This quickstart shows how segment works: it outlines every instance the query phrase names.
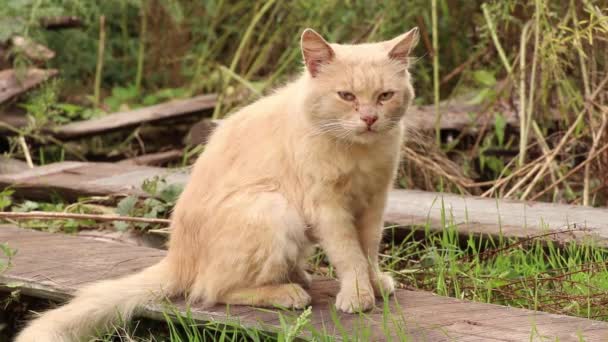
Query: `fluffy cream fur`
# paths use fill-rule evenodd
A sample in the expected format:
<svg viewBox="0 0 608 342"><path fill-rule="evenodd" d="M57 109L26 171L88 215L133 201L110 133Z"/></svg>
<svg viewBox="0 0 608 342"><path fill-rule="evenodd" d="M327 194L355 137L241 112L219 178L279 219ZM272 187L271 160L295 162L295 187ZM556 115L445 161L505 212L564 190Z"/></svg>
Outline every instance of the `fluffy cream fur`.
<svg viewBox="0 0 608 342"><path fill-rule="evenodd" d="M375 296L393 293L393 278L379 271L377 254L382 232L382 216L388 192L395 177L404 127L402 119L414 95L407 68L409 53L417 41L417 29L389 41L371 44L353 45L330 44L309 28L303 33L301 43L306 69L297 80L244 108L223 122L213 135L194 167L191 178L173 211L168 255L161 263L126 278L101 282L82 289L71 302L34 320L17 338L17 342L79 341L119 318L127 319L137 307L164 296L186 295L191 300L210 305L221 303L304 308L312 300L305 290L312 280L304 267L315 243L320 243L337 272L342 287L335 302L338 309L347 313L374 307Z"/></svg>

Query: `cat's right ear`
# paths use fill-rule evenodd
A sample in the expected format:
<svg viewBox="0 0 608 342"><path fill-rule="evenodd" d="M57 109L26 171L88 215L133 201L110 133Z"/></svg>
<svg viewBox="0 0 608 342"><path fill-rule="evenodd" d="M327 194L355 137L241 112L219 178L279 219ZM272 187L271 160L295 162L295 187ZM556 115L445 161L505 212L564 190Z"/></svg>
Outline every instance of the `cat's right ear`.
<svg viewBox="0 0 608 342"><path fill-rule="evenodd" d="M318 74L322 65L330 63L334 59L335 55L334 51L321 35L309 28L306 28L302 34L301 39L301 49L306 67L312 77L316 77Z"/></svg>

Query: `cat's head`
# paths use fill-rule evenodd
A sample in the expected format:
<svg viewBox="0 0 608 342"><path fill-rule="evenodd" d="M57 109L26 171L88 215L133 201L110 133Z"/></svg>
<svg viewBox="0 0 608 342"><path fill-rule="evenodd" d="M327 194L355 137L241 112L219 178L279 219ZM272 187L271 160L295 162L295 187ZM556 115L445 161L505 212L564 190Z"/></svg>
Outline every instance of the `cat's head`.
<svg viewBox="0 0 608 342"><path fill-rule="evenodd" d="M304 96L305 111L315 128L316 134L329 134L335 138L351 142L370 143L398 128L401 120L414 96L408 69L411 52L418 40L418 29L415 28L389 41L354 45L330 44L312 29L306 29L301 36L301 47L306 68L305 76L307 84Z"/></svg>

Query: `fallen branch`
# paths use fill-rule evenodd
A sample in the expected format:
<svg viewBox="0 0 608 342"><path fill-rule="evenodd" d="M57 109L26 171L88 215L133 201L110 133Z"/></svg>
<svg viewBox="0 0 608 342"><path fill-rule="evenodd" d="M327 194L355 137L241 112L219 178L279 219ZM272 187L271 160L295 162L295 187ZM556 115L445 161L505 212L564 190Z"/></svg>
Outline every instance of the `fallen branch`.
<svg viewBox="0 0 608 342"><path fill-rule="evenodd" d="M25 219L29 220L34 219L43 219L54 220L69 219L92 220L104 222L113 221L133 222L144 223L169 224L171 220L167 219L135 217L112 215L79 214L58 212L35 212L0 212L0 219Z"/></svg>

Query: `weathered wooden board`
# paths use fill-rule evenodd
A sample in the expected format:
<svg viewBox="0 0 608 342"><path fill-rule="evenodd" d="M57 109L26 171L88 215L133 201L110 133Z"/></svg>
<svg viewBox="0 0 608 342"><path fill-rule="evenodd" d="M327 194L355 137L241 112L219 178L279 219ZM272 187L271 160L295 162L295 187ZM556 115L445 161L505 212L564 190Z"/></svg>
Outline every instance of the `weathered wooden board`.
<svg viewBox="0 0 608 342"><path fill-rule="evenodd" d="M494 124L495 117L492 115L481 115L483 108L481 105L469 104L457 101L445 101L440 103L439 107L439 111L441 115L439 125L441 130L453 130L460 131L468 129L474 131L487 124L491 128ZM409 126L425 131L433 131L435 128L436 110L434 105L425 105L423 106L412 106L408 111L406 115L406 119ZM491 113L501 112L507 124L517 127L520 123L516 112L511 108L504 107L500 106L493 109Z"/></svg>
<svg viewBox="0 0 608 342"><path fill-rule="evenodd" d="M186 183L188 176L184 171L173 170L162 168L142 166L127 164L101 163L71 162L62 162L39 167L15 174L0 175L0 188L11 186L16 190L16 195L32 199L48 199L55 194L67 199L73 200L83 196L108 195L130 195L147 196L141 188L142 182L158 177L164 178L169 183Z"/></svg>
<svg viewBox="0 0 608 342"><path fill-rule="evenodd" d="M153 106L127 111L110 114L100 118L77 122L53 128L52 133L60 138L69 139L106 132L152 122L169 119L173 119L189 115L214 108L217 96L214 93L209 95L202 95L187 99L175 100Z"/></svg>
<svg viewBox="0 0 608 342"><path fill-rule="evenodd" d="M131 158L119 161L118 164L143 165L150 165L152 166L157 165L171 161L178 160L184 155L182 150L172 150L154 153L146 154Z"/></svg>
<svg viewBox="0 0 608 342"><path fill-rule="evenodd" d="M599 245L608 246L608 208L599 208L562 204L498 199L411 190L395 190L390 193L385 215L385 222L404 226L429 225L431 229L440 230L444 228L443 221L455 226L459 233L524 238L547 234L551 232L561 233L548 237L560 241L578 240L576 241L591 240Z"/></svg>
<svg viewBox="0 0 608 342"><path fill-rule="evenodd" d="M591 238L597 243L608 247L608 209L536 202L523 202L409 190L393 190L390 195L385 215L385 221L389 224L404 226L417 226L429 224L431 230L440 231L445 227L442 221L442 213L447 222L456 226L459 232L477 234L502 235L507 237L522 238L554 232L561 233L549 237L561 241ZM0 187L12 186L16 191L16 195L29 198L44 199L55 193L69 199L75 199L80 196L119 194L145 195L141 189L142 181L158 176L165 177L169 183L186 183L188 178L186 171L125 164L65 162L40 167L15 174L0 175Z"/></svg>
<svg viewBox="0 0 608 342"><path fill-rule="evenodd" d="M0 105L0 137L4 137L13 136L17 133L19 128L22 128L27 126L29 122L29 118L23 110L14 106L6 106Z"/></svg>
<svg viewBox="0 0 608 342"><path fill-rule="evenodd" d="M0 104L13 97L23 93L52 77L57 75L58 71L55 69L44 70L35 68L31 68L26 70L21 74L13 69L4 70L0 71Z"/></svg>
<svg viewBox="0 0 608 342"><path fill-rule="evenodd" d="M587 341L608 341L608 323L487 304L469 302L418 291L399 290L389 301L392 321L385 323L381 307L362 316L337 313L344 331L356 336L366 329L372 333L368 336L358 336L360 340L384 341L397 331L403 331L415 341L534 341L544 339L565 341L578 341L581 336ZM10 269L0 276L0 284L17 284L23 293L38 297L63 300L69 297L77 288L98 280L113 278L133 273L157 262L164 256L164 251L148 248L101 242L60 234L43 233L0 224L0 242L5 242L18 251ZM252 307L219 305L210 309L191 308L192 316L199 321L238 322L243 325L272 331L279 326L278 311L257 309ZM311 322L315 328L328 333L340 335L340 330L331 319L331 312L338 286L334 280L316 278L311 289L313 316ZM161 318L162 305L149 305L141 315L153 318ZM298 312L281 312L288 317L296 317ZM185 309L183 302L175 301L180 311Z"/></svg>
<svg viewBox="0 0 608 342"><path fill-rule="evenodd" d="M17 173L28 170L30 168L26 162L19 160L10 158L0 155L0 175L5 174Z"/></svg>

